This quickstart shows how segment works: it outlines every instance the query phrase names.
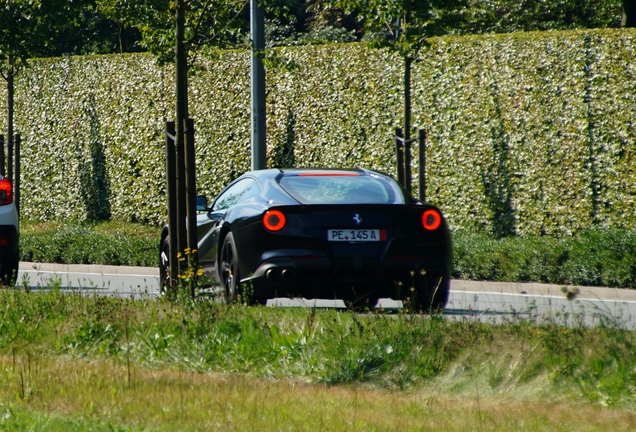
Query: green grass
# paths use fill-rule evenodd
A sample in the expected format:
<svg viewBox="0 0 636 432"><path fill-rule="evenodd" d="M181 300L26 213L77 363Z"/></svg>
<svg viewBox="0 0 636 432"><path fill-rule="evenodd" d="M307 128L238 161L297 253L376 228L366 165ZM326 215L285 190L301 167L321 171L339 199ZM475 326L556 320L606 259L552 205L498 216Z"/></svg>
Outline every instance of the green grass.
<svg viewBox="0 0 636 432"><path fill-rule="evenodd" d="M595 328L568 328L517 320L501 325L470 321L458 322L419 315L365 315L329 310L285 309L220 304L204 301L133 300L66 294L54 289L49 292L0 291L0 429L13 430L241 430L429 430L627 430L636 427L636 334L610 326Z"/></svg>
<svg viewBox="0 0 636 432"><path fill-rule="evenodd" d="M188 300L187 294L168 300L136 300L64 294L54 287L48 292L0 289L0 429L49 431L242 430L313 430L356 431L383 430L633 430L636 426L636 334L613 326L618 319L608 316L600 328L562 327L515 319L502 325L472 321L452 322L436 316L363 314L330 310L278 309ZM591 230L573 237L558 239L548 237L492 239L484 234L455 232L455 276L482 279L630 285L634 273L634 233L617 230ZM156 265L159 228L116 222L86 224L22 223L22 259L72 263Z"/></svg>

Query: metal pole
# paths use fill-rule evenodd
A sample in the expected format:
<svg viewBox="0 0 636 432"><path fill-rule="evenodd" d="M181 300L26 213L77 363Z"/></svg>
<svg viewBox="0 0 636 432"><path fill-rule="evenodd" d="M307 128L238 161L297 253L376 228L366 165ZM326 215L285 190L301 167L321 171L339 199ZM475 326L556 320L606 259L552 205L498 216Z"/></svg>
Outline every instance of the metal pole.
<svg viewBox="0 0 636 432"><path fill-rule="evenodd" d="M251 37L252 41L251 64L251 116L252 120L251 135L252 155L251 166L252 170L262 169L266 168L266 117L265 94L265 71L263 63L263 58L265 51L264 18L263 7L259 4L259 0L251 0Z"/></svg>
<svg viewBox="0 0 636 432"><path fill-rule="evenodd" d="M20 134L15 134L15 158L14 162L15 166L14 176L15 176L13 184L14 192L14 197L16 209L19 216L20 210L20 173L21 169L20 158L21 136Z"/></svg>
<svg viewBox="0 0 636 432"><path fill-rule="evenodd" d="M426 180L426 131L422 128L419 132L419 195L420 201L425 202L426 200L426 191L427 187Z"/></svg>
<svg viewBox="0 0 636 432"><path fill-rule="evenodd" d="M398 182L404 187L404 160L403 147L402 128L396 128L395 131L396 146L397 164L397 172Z"/></svg>
<svg viewBox="0 0 636 432"><path fill-rule="evenodd" d="M173 288L178 276L177 253L177 204L176 200L177 186L176 171L175 134L175 122L166 122L166 163L167 199L169 254L170 271L169 280L170 288Z"/></svg>

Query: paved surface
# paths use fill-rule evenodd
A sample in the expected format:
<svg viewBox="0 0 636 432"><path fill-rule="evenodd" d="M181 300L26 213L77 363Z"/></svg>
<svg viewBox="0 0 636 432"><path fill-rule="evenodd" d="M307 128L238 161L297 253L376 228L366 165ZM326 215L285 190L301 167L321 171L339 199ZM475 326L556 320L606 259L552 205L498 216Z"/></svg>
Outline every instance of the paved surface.
<svg viewBox="0 0 636 432"><path fill-rule="evenodd" d="M73 289L93 293L108 295L116 295L137 298L142 296L151 297L159 295L159 268L119 266L46 264L40 263L21 262L16 280L16 286L26 286L33 290L46 289L56 286L62 289Z"/></svg>
<svg viewBox="0 0 636 432"><path fill-rule="evenodd" d="M158 290L158 280L159 272L157 268L149 267L141 267L94 265L74 265L21 262L18 277L18 285L26 274L29 278L29 284L34 287L39 283L41 287L51 279L66 273L95 276L93 284L93 288L102 288L103 284L98 283L100 276L108 276L112 286L113 277L125 279L132 277L136 278L141 285L146 282L146 288L151 291ZM451 285L451 290L454 294L468 296L488 293L561 298L565 298L564 285L533 283L513 283L482 281L452 280ZM575 297L580 300L607 300L623 302L636 302L636 290L600 287L567 286L568 290L577 289L579 293ZM71 280L61 280L63 287L90 288L90 286L83 284L81 279Z"/></svg>
<svg viewBox="0 0 636 432"><path fill-rule="evenodd" d="M443 315L450 320L475 320L494 323L508 322L520 319L544 323L555 323L561 325L586 326L609 325L636 331L636 290L595 287L578 287L550 284L452 280L448 304ZM113 295L139 299L159 296L159 273L157 268L116 266L48 264L21 262L16 285L35 290L47 290L54 286L64 289L70 289L84 294ZM343 300L324 300L277 298L268 300L268 305L283 307L314 307L345 308ZM379 306L388 309L400 308L402 303L387 299L380 299ZM567 292L577 292L568 298Z"/></svg>
<svg viewBox="0 0 636 432"><path fill-rule="evenodd" d="M451 291L457 293L485 293L483 292L536 296L563 298L565 297L564 288L570 291L574 290L578 290L577 299L582 300L607 300L636 302L636 290L604 287L569 286L554 284L546 284L530 282L515 283L482 281L453 280L451 283Z"/></svg>

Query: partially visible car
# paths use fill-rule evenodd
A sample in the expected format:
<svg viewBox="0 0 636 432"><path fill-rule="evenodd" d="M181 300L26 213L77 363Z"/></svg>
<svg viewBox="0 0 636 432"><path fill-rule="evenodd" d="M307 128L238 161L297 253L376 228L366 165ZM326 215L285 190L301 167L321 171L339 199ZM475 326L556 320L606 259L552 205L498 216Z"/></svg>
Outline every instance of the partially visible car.
<svg viewBox="0 0 636 432"><path fill-rule="evenodd" d="M18 241L19 243L19 222L18 215L14 200L12 184L7 178L0 175L0 285L7 285L15 281L17 274L19 262Z"/></svg>
<svg viewBox="0 0 636 432"><path fill-rule="evenodd" d="M341 299L355 308L373 308L380 297L401 300L415 309L427 311L444 307L448 298L452 260L452 248L450 230L440 209L428 203L419 202L389 176L368 169L267 169L244 174L227 186L209 206L205 197L199 197L197 225L199 263L207 275L218 282L229 300L249 289L252 300L259 302L275 297L296 297L330 299ZM170 268L168 230L167 225L162 232L160 250L160 270L163 282L167 280Z"/></svg>

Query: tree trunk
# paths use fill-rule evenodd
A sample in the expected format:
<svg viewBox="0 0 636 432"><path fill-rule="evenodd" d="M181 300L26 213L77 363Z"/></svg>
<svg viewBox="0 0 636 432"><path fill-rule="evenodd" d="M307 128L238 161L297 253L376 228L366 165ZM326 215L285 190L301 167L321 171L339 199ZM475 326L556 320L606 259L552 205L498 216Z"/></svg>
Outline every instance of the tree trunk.
<svg viewBox="0 0 636 432"><path fill-rule="evenodd" d="M258 170L266 168L266 108L265 100L266 96L265 85L265 71L263 61L265 50L264 19L264 12L261 4L263 0L251 0L250 15L250 23L252 43L251 52L251 117L252 121L251 132L252 153L251 164L251 170Z"/></svg>
<svg viewBox="0 0 636 432"><path fill-rule="evenodd" d="M410 194L412 190L411 185L412 182L411 177L411 157L410 153L411 127L411 73L413 58L409 56L405 56L404 85L404 128L403 137L404 149L405 179L404 186Z"/></svg>
<svg viewBox="0 0 636 432"><path fill-rule="evenodd" d="M178 261L179 270L182 275L186 269L183 265L187 264L190 270L196 270L198 266L197 252L198 242L196 216L196 186L194 144L194 126L192 121L188 119L188 48L185 39L185 0L176 0L176 45L175 49L176 63L176 128L175 147L177 171L177 250L185 255L186 261ZM194 298L194 275L190 279L191 294Z"/></svg>
<svg viewBox="0 0 636 432"><path fill-rule="evenodd" d="M184 134L185 120L188 115L187 84L187 58L186 47L184 42L185 24L185 0L177 0L176 5L176 42L175 51L176 61L175 94L176 98L175 125L176 132L175 137L175 147L177 183L177 195L176 199L177 209L177 251L183 255L187 246L186 211L185 156ZM182 274L185 270L183 263L186 261L178 261L179 273Z"/></svg>

